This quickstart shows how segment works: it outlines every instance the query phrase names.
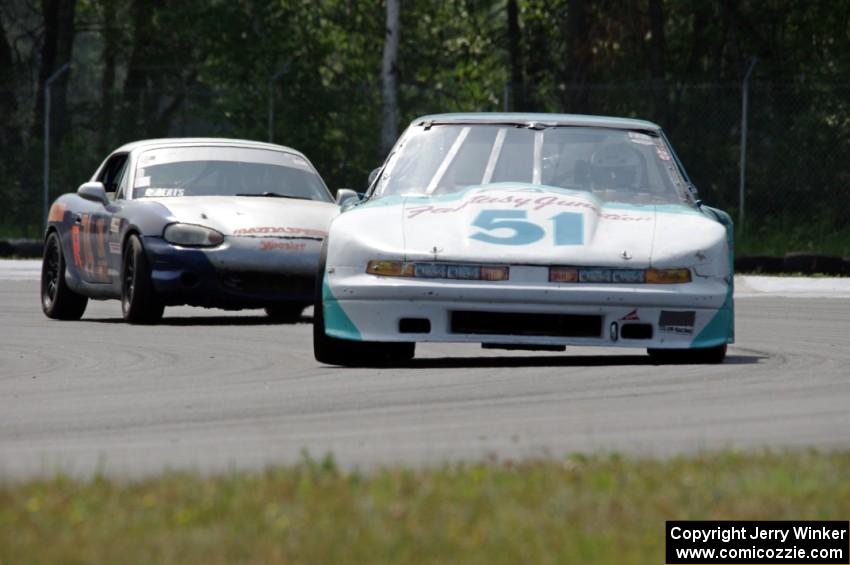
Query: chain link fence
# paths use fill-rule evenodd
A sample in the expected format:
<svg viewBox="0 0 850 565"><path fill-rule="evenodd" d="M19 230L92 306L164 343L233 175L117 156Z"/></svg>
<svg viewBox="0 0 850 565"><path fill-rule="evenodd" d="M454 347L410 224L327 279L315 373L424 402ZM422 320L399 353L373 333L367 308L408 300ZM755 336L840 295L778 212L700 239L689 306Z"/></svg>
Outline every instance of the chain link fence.
<svg viewBox="0 0 850 565"><path fill-rule="evenodd" d="M650 82L589 85L579 90L563 88L494 92L492 107L468 108L487 111L501 111L506 103L512 110L518 97L537 110L634 117L652 120L663 126L705 202L728 211L739 222L738 231L756 237L779 234L793 237L818 231L825 240L842 233L850 238L847 205L850 201L850 85L795 82L761 82L754 79L749 90L745 210L741 210L739 197L742 131L742 84L662 84ZM185 87L168 93L161 105L176 101L176 107L161 125L162 136L218 135L265 139L267 130L266 93L258 86L257 102L229 115L222 109L229 94ZM317 145L322 155L307 154L319 167L330 186L365 186L365 173L376 164L380 99L365 95L349 108L335 108L338 123L369 131L337 132ZM6 237L38 237L41 225L42 140L37 134L39 126L24 129L30 136L17 146L2 147L0 190L5 204L0 210L0 230ZM68 98L69 125L61 145L52 148L50 199L75 188L119 141L114 133L102 131L103 110L97 100L81 100L78 95ZM276 141L308 151L287 133L310 130L296 125L316 119L291 107L278 95L275 127ZM436 93L432 98L419 93L416 103L402 106L408 120L417 114L462 109L462 101L440 108L445 99ZM123 118L119 107L112 111L113 126ZM348 119L342 112L367 116Z"/></svg>

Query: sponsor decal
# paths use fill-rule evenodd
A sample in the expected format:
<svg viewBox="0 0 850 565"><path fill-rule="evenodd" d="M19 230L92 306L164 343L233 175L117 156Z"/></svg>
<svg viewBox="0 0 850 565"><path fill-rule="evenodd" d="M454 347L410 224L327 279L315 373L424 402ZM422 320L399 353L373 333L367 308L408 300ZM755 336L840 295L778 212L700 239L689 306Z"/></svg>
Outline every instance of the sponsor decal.
<svg viewBox="0 0 850 565"><path fill-rule="evenodd" d="M72 250L73 252L73 259L75 266L82 268L83 264L81 252L80 233L80 227L76 224L71 227Z"/></svg>
<svg viewBox="0 0 850 565"><path fill-rule="evenodd" d="M110 233L114 234L119 233L121 224L121 219L119 218L112 218L110 224Z"/></svg>
<svg viewBox="0 0 850 565"><path fill-rule="evenodd" d="M55 203L51 207L48 216L48 222L61 222L64 218L65 207L63 204Z"/></svg>
<svg viewBox="0 0 850 565"><path fill-rule="evenodd" d="M630 141L637 144L646 145L653 145L655 144L651 136L643 133L629 131L628 134Z"/></svg>
<svg viewBox="0 0 850 565"><path fill-rule="evenodd" d="M184 196L184 188L146 188L144 195L146 197L180 197Z"/></svg>
<svg viewBox="0 0 850 565"><path fill-rule="evenodd" d="M81 230L83 234L82 241L82 254L85 265L85 270L91 272L94 261L94 254L92 248L91 234L93 225L92 223L90 214L83 214L81 217Z"/></svg>
<svg viewBox="0 0 850 565"><path fill-rule="evenodd" d="M693 333L695 318L695 311L670 311L662 310L659 319L659 330L664 332L688 335Z"/></svg>
<svg viewBox="0 0 850 565"><path fill-rule="evenodd" d="M276 235L280 234L324 239L327 235L327 231L306 228L277 226L257 226L259 227L240 228L233 231L234 236Z"/></svg>
<svg viewBox="0 0 850 565"><path fill-rule="evenodd" d="M99 259L103 260L105 266L106 250L106 241L105 218L98 218L95 223L95 234L97 246L97 255Z"/></svg>
<svg viewBox="0 0 850 565"><path fill-rule="evenodd" d="M284 241L277 241L263 240L260 245L260 250L265 251L281 250L286 251L302 251L306 248L306 244L302 242Z"/></svg>
<svg viewBox="0 0 850 565"><path fill-rule="evenodd" d="M151 176L138 176L135 180L135 188L143 188L150 187L151 181Z"/></svg>
<svg viewBox="0 0 850 565"><path fill-rule="evenodd" d="M120 255L121 253L121 247L120 243L115 242L111 242L110 241L109 246L110 253Z"/></svg>
<svg viewBox="0 0 850 565"><path fill-rule="evenodd" d="M624 316L620 318L620 321L639 321L640 319L636 309L630 312Z"/></svg>
<svg viewBox="0 0 850 565"><path fill-rule="evenodd" d="M535 211L564 208L589 210L603 219L641 222L652 221L652 216L638 216L630 214L604 212L600 206L582 199L550 195L534 197L526 196L518 193L505 196L492 196L481 194L472 197L457 206L441 206L429 205L407 208L407 218L412 219L422 215L429 215L452 214L471 206L490 206L496 204L504 204L516 209L528 209Z"/></svg>

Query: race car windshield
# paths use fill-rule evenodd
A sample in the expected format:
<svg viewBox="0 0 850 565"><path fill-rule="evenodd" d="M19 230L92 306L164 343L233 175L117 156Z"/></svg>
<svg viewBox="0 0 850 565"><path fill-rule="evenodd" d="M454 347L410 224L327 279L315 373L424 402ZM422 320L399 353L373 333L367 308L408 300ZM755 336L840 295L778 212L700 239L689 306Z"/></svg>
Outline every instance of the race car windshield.
<svg viewBox="0 0 850 565"><path fill-rule="evenodd" d="M651 132L595 127L553 126L531 128L518 125L494 124L451 124L410 127L390 158L374 190L375 198L390 195L436 195L458 192L468 187L501 183L521 183L590 192L602 200L641 204L692 203L691 196L664 140Z"/></svg>
<svg viewBox="0 0 850 565"><path fill-rule="evenodd" d="M273 195L288 198L328 201L332 199L322 180L306 160L294 154L277 151L231 147L175 147L148 150L140 155L135 172L133 198L192 196L264 196Z"/></svg>

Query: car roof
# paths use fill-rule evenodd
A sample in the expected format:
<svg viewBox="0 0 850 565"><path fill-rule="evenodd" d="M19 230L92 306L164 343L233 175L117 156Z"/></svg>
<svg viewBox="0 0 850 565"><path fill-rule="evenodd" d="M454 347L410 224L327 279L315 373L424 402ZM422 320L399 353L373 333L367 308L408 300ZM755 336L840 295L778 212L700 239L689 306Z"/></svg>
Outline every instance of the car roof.
<svg viewBox="0 0 850 565"><path fill-rule="evenodd" d="M648 121L635 119L604 116L569 114L543 113L513 113L476 112L472 113L451 113L428 115L413 120L412 125L419 125L430 122L439 123L530 124L534 123L545 125L581 126L653 131L657 132L661 130L661 126Z"/></svg>
<svg viewBox="0 0 850 565"><path fill-rule="evenodd" d="M165 138L140 140L128 143L115 150L115 152L129 152L138 149L144 149L164 147L197 146L211 146L236 147L282 151L295 154L306 158L303 153L290 147L269 143L247 140L223 138L187 137L185 138Z"/></svg>

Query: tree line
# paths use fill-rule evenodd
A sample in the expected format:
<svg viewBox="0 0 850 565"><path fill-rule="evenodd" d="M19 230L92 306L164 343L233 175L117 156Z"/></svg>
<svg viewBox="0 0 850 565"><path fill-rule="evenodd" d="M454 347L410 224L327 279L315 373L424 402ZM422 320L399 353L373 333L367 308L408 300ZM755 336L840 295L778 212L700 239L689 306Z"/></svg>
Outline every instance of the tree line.
<svg viewBox="0 0 850 565"><path fill-rule="evenodd" d="M3 200L0 233L36 235L40 226L45 81L68 61L72 65L51 88L51 197L76 188L112 148L131 140L161 136L214 135L274 140L306 152L331 187L363 188L369 170L380 163L396 134L416 115L446 111L549 111L621 115L651 119L665 127L703 195L724 207L736 209L741 108L741 80L754 59L749 179L754 222L776 221L804 209L840 227L848 224L823 193L850 197L850 165L844 163L850 144L850 89L850 0L801 0L183 0L5 0L0 7L0 196Z"/></svg>

